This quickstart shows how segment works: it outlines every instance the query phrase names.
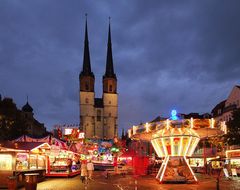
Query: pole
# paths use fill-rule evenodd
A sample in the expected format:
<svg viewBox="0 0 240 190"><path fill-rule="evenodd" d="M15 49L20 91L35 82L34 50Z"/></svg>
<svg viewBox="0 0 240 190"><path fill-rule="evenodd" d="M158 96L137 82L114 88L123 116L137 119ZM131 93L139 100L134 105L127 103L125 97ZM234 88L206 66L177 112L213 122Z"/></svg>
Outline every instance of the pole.
<svg viewBox="0 0 240 190"><path fill-rule="evenodd" d="M217 177L216 184L216 190L220 190L219 187L219 177Z"/></svg>
<svg viewBox="0 0 240 190"><path fill-rule="evenodd" d="M218 171L217 175L216 186L216 190L220 190L219 183L220 175L221 171L221 167L220 169L217 169L217 173Z"/></svg>

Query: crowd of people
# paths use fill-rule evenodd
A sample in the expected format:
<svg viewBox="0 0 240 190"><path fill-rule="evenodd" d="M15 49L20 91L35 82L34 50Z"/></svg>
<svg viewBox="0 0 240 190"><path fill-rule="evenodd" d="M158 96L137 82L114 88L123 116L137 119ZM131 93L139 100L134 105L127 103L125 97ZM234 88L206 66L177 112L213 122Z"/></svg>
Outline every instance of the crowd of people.
<svg viewBox="0 0 240 190"><path fill-rule="evenodd" d="M88 183L88 180L93 180L93 176L94 166L91 160L88 161L84 160L81 163L81 179L82 183Z"/></svg>

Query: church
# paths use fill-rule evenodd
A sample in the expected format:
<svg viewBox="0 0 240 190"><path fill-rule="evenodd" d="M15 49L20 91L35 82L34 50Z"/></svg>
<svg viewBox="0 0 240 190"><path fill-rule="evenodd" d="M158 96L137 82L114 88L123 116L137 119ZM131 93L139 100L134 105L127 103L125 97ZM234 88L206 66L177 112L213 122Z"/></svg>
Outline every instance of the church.
<svg viewBox="0 0 240 190"><path fill-rule="evenodd" d="M112 52L111 37L111 33L110 22L109 24L108 37L107 50L106 63L106 67L105 72L102 78L102 88L103 92L102 94L102 98L95 98L95 78L94 74L91 69L90 54L89 48L88 35L87 21L86 19L85 30L84 48L83 57L83 63L82 70L79 75L80 91L79 93L80 97L80 129L85 133L85 137L89 138L112 139L118 135L118 105L117 82L117 78L114 69Z"/></svg>

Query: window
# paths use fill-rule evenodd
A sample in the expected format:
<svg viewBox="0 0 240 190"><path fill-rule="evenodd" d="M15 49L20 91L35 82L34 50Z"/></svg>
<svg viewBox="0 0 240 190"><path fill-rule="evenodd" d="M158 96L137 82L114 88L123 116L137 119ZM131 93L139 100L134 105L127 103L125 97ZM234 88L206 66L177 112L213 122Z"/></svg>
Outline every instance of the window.
<svg viewBox="0 0 240 190"><path fill-rule="evenodd" d="M97 110L97 121L101 121L101 110Z"/></svg>
<svg viewBox="0 0 240 190"><path fill-rule="evenodd" d="M8 154L0 154L0 170L5 171L3 170L12 171L12 159L13 161L12 155Z"/></svg>
<svg viewBox="0 0 240 190"><path fill-rule="evenodd" d="M109 117L111 117L111 113L109 113Z"/></svg>
<svg viewBox="0 0 240 190"><path fill-rule="evenodd" d="M109 86L109 91L112 92L112 85Z"/></svg>
<svg viewBox="0 0 240 190"><path fill-rule="evenodd" d="M89 90L89 85L87 81L85 84L85 89L88 90Z"/></svg>
<svg viewBox="0 0 240 190"><path fill-rule="evenodd" d="M85 100L85 103L89 103L89 99L87 97Z"/></svg>
<svg viewBox="0 0 240 190"><path fill-rule="evenodd" d="M28 162L28 154L24 153L17 153L16 160L16 170L27 170L28 168L29 163Z"/></svg>
<svg viewBox="0 0 240 190"><path fill-rule="evenodd" d="M30 155L30 159L29 163L30 169L37 169L37 156L35 155Z"/></svg>
<svg viewBox="0 0 240 190"><path fill-rule="evenodd" d="M46 164L45 163L45 157L40 155L38 155L38 169L41 169L45 168Z"/></svg>

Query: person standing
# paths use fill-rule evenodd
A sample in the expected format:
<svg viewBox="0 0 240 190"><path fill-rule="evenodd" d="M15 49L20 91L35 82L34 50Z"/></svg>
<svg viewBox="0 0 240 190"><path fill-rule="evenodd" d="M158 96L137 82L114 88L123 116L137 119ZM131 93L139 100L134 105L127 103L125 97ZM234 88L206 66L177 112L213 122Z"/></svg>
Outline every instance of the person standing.
<svg viewBox="0 0 240 190"><path fill-rule="evenodd" d="M113 164L114 168L114 171L116 175L118 172L118 167L117 156L114 156Z"/></svg>
<svg viewBox="0 0 240 190"><path fill-rule="evenodd" d="M87 180L87 166L85 162L83 161L81 164L81 177L82 183L85 183Z"/></svg>
<svg viewBox="0 0 240 190"><path fill-rule="evenodd" d="M94 166L91 160L89 160L88 164L87 162L87 167L88 177L91 181L92 180L93 170L94 170Z"/></svg>

